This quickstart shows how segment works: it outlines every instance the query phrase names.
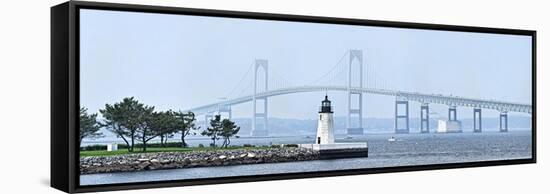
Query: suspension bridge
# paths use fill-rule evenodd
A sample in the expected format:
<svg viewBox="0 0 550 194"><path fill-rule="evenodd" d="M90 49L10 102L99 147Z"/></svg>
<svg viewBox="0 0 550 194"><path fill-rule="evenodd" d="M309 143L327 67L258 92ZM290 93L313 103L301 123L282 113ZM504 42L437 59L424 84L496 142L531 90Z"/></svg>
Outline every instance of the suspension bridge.
<svg viewBox="0 0 550 194"><path fill-rule="evenodd" d="M508 132L508 112L532 113L532 105L528 104L518 103L487 99L482 99L440 94L432 94L388 89L387 82L371 71L370 82L363 78L363 54L361 50L350 50L343 55L335 66L328 72L309 84L300 86L294 85L277 75L269 77L268 70L268 60L258 59L250 67L237 85L227 96L240 92L233 97L220 99L219 101L185 110L193 112L197 115L204 115L205 123L218 114L227 114L231 119L232 105L252 102L253 108L251 112L252 126L251 136L268 136L268 98L276 96L300 93L326 91L337 91L347 93L347 101L346 126L348 134L363 134L363 94L371 94L395 97L395 133L409 133L409 101L421 103L420 112L420 133L430 133L429 121L430 104L440 104L448 106L448 121L457 121L457 107L469 107L473 108L474 132L482 132L482 122L481 109L488 109L500 111L500 132ZM243 88L239 88L253 70L253 81ZM251 86L253 91L245 93ZM375 84L364 84L365 81ZM342 62L347 58L347 63ZM269 84L271 79L273 83Z"/></svg>

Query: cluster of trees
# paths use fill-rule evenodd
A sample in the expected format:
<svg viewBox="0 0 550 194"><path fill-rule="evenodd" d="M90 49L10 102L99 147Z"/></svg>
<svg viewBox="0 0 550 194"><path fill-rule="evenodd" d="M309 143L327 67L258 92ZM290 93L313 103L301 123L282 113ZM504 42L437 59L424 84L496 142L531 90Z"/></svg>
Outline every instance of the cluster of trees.
<svg viewBox="0 0 550 194"><path fill-rule="evenodd" d="M223 142L221 146L222 147L228 147L230 143L230 137L234 136L238 139L240 137L235 135L240 131L240 127L239 127L233 122L228 119L225 119L221 120L221 116L220 115L216 115L214 119L210 121L210 127L209 127L201 133L201 135L208 136L210 137L213 142L211 145L214 147L216 146L216 141L220 139L221 138L223 138Z"/></svg>
<svg viewBox="0 0 550 194"><path fill-rule="evenodd" d="M195 125L196 118L194 112L189 112L185 113L180 111L176 112L171 110L165 111L155 111L154 106L149 106L141 103L133 97L128 97L119 102L112 104L106 104L104 109L99 110L103 117L103 122L97 122L97 114L88 114L86 108L82 108L80 112L80 136L79 145L83 138L95 138L103 136L99 131L102 126L115 134L126 143L129 152L133 152L135 144L138 141L142 146L142 151L146 151L148 142L156 137L160 138L161 145L163 145L176 134L181 134L181 140L182 146L187 147L188 145L185 141L186 136L197 133L195 132L201 128ZM221 147L227 147L230 143L230 138L236 135L240 129L235 123L227 119L222 120L218 114L210 123L211 126L200 134L211 137L213 141L213 146L216 146L215 141L221 138L225 139Z"/></svg>

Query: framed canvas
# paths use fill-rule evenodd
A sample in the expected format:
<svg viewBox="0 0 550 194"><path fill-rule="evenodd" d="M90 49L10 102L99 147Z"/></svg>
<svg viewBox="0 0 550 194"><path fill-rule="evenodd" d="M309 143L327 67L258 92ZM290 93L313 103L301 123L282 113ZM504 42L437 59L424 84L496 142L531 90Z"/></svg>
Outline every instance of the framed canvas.
<svg viewBox="0 0 550 194"><path fill-rule="evenodd" d="M486 166L536 163L536 31L506 29L306 16L75 1L70 1L51 8L51 186L66 192L82 192L240 182Z"/></svg>

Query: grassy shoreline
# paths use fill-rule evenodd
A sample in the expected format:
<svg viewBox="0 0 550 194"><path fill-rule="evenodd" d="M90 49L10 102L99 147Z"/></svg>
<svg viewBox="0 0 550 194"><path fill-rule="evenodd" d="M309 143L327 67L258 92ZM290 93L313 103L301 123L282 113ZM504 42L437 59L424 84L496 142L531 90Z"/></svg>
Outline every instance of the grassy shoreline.
<svg viewBox="0 0 550 194"><path fill-rule="evenodd" d="M144 152L139 148L134 148L134 152L130 152L126 149L120 149L116 151L99 150L85 151L80 151L80 157L97 156L111 156L131 154L147 153L170 152L183 152L206 151L212 151L235 150L250 150L267 149L275 147L281 147L279 146L259 146L255 147L245 146L231 146L226 148L216 147L158 147L148 147L146 152Z"/></svg>

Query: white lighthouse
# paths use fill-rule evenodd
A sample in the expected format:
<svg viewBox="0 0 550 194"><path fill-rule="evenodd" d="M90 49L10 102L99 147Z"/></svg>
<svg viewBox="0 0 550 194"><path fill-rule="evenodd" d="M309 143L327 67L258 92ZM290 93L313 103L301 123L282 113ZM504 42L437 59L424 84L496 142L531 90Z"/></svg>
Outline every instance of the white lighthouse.
<svg viewBox="0 0 550 194"><path fill-rule="evenodd" d="M335 143L334 132L334 127L333 112L330 99L329 101L327 94L322 102L322 104L318 113L319 114L317 130L317 135L314 144L298 144L298 147L304 149L310 149L316 151L320 154L320 158L323 159L348 158L353 157L368 157L368 147L367 142L347 142Z"/></svg>
<svg viewBox="0 0 550 194"><path fill-rule="evenodd" d="M320 108L318 122L317 131L316 144L333 144L334 142L334 128L333 113L330 100L328 100L328 96L326 95L324 100L322 101L322 105Z"/></svg>

